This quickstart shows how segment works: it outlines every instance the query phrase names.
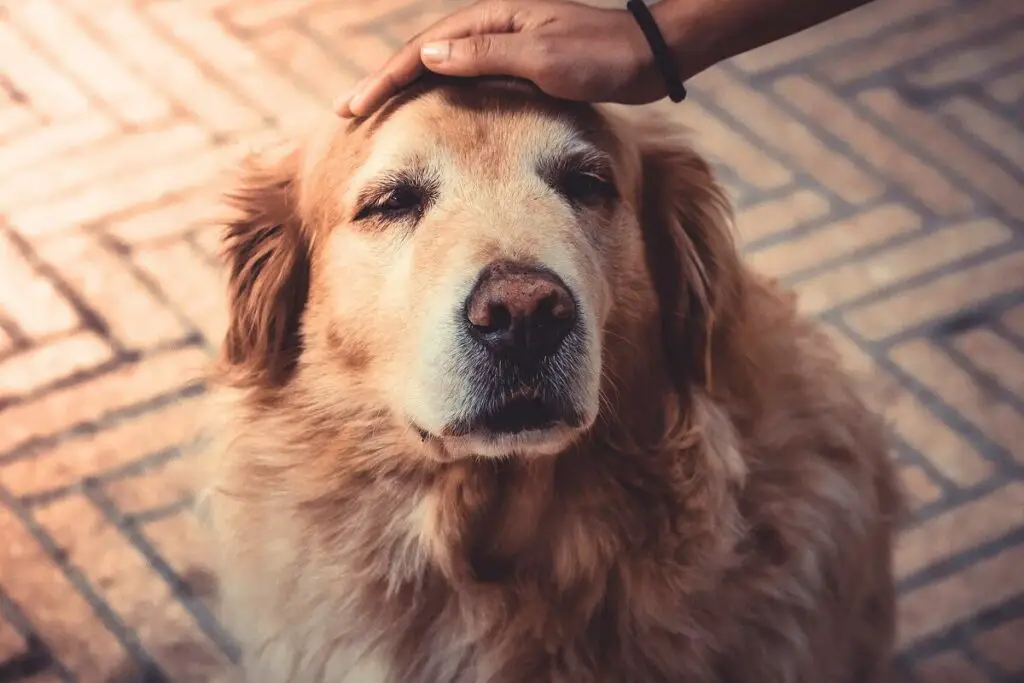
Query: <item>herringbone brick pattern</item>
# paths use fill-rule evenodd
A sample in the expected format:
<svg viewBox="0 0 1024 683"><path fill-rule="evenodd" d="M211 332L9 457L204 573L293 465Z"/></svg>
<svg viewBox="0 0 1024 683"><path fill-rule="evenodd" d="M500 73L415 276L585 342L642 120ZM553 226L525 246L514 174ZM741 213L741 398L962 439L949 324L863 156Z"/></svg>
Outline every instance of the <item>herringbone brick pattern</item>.
<svg viewBox="0 0 1024 683"><path fill-rule="evenodd" d="M426 0L8 0L0 15L0 555L0 681L208 681L227 671L234 647L212 614L213 585L190 527L189 489L177 479L182 458L193 449L199 384L190 380L218 338L222 317L213 214L220 175L249 148L282 139L415 32L460 2ZM918 683L1024 681L1024 3L1007 0L880 0L839 20L717 67L691 83L692 98L677 109L717 164L736 201L744 245L752 263L798 290L804 308L826 322L873 405L892 420L897 458L914 499L914 518L902 535L897 566L902 593L900 677Z"/></svg>

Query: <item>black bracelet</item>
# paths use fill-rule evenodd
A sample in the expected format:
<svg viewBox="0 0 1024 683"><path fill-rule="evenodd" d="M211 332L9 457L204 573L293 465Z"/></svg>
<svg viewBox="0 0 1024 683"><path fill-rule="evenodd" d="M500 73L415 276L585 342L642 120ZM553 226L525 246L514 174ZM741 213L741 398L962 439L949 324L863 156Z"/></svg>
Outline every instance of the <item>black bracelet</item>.
<svg viewBox="0 0 1024 683"><path fill-rule="evenodd" d="M677 103L683 101L687 94L673 57L650 11L643 0L628 0L626 7L633 15L651 48L655 62L665 81L670 99Z"/></svg>

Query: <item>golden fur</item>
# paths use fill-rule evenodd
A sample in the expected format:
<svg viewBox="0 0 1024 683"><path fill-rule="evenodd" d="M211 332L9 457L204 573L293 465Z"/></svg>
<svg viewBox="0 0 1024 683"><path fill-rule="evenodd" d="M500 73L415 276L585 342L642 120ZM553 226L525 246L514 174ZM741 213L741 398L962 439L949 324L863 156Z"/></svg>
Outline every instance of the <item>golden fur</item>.
<svg viewBox="0 0 1024 683"><path fill-rule="evenodd" d="M517 83L483 81L470 85L439 81L412 90L368 121L330 124L322 135L282 160L251 167L234 201L241 211L226 233L231 319L214 393L217 446L207 457L203 506L215 543L226 622L242 642L251 683L878 683L885 680L895 619L890 543L901 505L880 424L857 399L826 337L798 315L790 297L746 269L731 240L729 205L707 166L672 124L641 112L556 103ZM434 311L455 302L469 273L498 257L554 262L586 304L597 340L580 352L578 397L586 415L591 368L595 374L594 414L580 427L527 443L454 442L411 426L412 416L431 426L446 399L437 380L458 383L444 359L451 351ZM415 229L352 221L353 203L369 174L412 156L460 179ZM583 140L609 156L619 197L575 213L531 177L520 160Z"/></svg>

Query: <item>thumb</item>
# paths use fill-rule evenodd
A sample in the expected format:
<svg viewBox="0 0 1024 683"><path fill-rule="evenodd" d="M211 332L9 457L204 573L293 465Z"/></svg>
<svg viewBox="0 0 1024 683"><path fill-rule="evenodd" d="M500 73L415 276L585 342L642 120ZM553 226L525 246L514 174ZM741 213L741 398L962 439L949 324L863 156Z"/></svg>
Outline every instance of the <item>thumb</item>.
<svg viewBox="0 0 1024 683"><path fill-rule="evenodd" d="M463 76L503 75L528 78L528 66L525 59L521 36L517 34L491 34L467 37L462 39L426 43L421 49L421 61L430 70L444 75Z"/></svg>

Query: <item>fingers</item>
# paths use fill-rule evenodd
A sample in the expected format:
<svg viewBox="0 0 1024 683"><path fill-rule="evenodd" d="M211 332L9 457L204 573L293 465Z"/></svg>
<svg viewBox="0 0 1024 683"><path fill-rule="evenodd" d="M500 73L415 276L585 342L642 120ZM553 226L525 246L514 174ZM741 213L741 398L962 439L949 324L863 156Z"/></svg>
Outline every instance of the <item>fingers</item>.
<svg viewBox="0 0 1024 683"><path fill-rule="evenodd" d="M532 51L527 49L525 37L521 34L490 34L469 37L460 39L427 43L421 49L420 56L423 64L432 71L442 74L456 76L507 75L529 78L533 75L534 60Z"/></svg>
<svg viewBox="0 0 1024 683"><path fill-rule="evenodd" d="M335 112L344 117L366 116L377 108L396 92L416 79L424 70L421 49L428 42L460 39L474 34L501 33L515 30L514 21L515 10L504 2L492 1L477 3L442 19L412 39L389 59L383 67L363 81L348 95L338 99L335 103Z"/></svg>

